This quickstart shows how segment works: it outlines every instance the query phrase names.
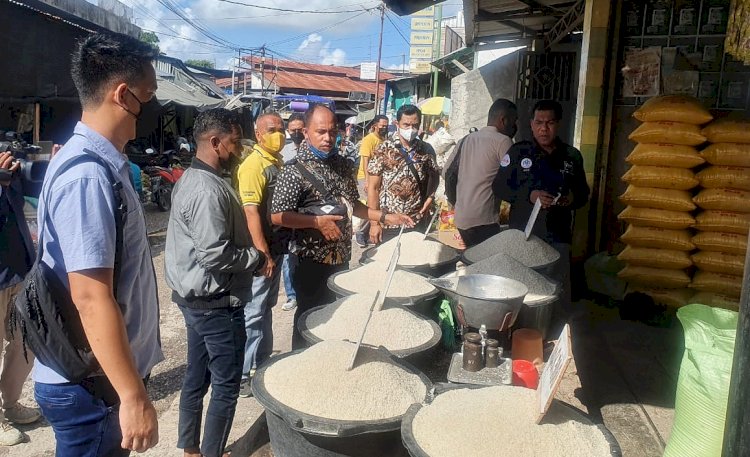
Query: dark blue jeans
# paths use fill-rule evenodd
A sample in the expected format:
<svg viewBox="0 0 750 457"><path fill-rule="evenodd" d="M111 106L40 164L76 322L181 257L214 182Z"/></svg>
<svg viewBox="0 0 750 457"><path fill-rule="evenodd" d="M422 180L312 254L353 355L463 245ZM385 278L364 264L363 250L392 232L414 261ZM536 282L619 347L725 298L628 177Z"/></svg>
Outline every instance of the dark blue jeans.
<svg viewBox="0 0 750 457"><path fill-rule="evenodd" d="M186 324L188 349L187 366L180 399L179 414L178 442L177 447L183 449L199 448L202 455L206 457L219 457L223 454L234 417L241 381L245 340L244 315L242 307L204 310L180 306ZM203 399L210 385L212 392L207 411L202 444L200 438L201 419L203 407Z"/></svg>
<svg viewBox="0 0 750 457"><path fill-rule="evenodd" d="M95 398L81 386L76 384L52 384L34 383L35 398L45 418L53 428L56 440L56 457L115 457L128 456L130 452L120 448L122 437L119 420L119 410L117 406L107 407L103 401Z"/></svg>

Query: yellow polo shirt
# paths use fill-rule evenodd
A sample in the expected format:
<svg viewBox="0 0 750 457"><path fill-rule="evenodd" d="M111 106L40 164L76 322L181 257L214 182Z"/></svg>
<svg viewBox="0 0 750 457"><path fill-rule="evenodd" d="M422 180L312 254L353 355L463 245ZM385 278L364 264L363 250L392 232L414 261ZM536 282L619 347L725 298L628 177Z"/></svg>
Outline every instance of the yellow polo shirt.
<svg viewBox="0 0 750 457"><path fill-rule="evenodd" d="M371 133L365 136L361 142L359 152L360 160L357 178L359 180L365 179L365 173L363 157L371 157L373 153L377 148L383 142L375 132L371 132Z"/></svg>
<svg viewBox="0 0 750 457"><path fill-rule="evenodd" d="M263 148L256 144L252 151L239 167L237 172L239 193L243 205L261 205L265 196L268 183L277 175L283 164L283 160L281 155L267 152Z"/></svg>

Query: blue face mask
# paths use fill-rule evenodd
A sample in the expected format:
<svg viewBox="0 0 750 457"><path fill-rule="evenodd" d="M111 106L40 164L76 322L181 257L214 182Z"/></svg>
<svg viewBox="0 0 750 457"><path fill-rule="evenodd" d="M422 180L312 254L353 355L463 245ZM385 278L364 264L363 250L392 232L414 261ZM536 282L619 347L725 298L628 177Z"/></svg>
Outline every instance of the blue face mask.
<svg viewBox="0 0 750 457"><path fill-rule="evenodd" d="M324 151L320 150L309 144L308 145L309 149L315 157L319 158L321 160L326 160L331 156L336 154L336 148L333 149L329 152L328 153Z"/></svg>

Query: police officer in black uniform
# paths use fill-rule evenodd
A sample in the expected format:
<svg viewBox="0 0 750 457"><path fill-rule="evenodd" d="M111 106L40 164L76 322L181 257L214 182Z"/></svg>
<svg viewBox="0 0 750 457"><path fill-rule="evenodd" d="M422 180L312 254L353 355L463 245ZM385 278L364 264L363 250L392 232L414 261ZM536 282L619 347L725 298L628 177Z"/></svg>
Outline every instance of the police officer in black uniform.
<svg viewBox="0 0 750 457"><path fill-rule="evenodd" d="M537 198L541 200L542 208L532 232L555 247L562 255L552 279L562 282L562 309L567 312L570 304L570 248L572 241L573 211L587 204L590 190L586 179L581 152L562 142L557 135L562 114L562 107L558 102L551 100L541 100L534 106L531 124L533 140L516 143L503 160L493 187L497 196L511 203L509 226L524 231Z"/></svg>

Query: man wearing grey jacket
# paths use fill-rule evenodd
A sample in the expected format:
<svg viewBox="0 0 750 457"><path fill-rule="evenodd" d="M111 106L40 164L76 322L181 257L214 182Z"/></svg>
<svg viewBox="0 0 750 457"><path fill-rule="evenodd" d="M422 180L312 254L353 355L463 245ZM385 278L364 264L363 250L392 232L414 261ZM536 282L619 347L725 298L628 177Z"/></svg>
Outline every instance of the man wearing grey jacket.
<svg viewBox="0 0 750 457"><path fill-rule="evenodd" d="M197 152L191 166L175 186L167 234L165 257L166 281L173 290L173 299L183 313L187 329L188 361L180 399L178 434L178 448L184 449L184 456L222 457L235 412L242 373L244 347L246 338L242 297L251 289L253 274L265 264L266 258L252 246L243 209L235 191L222 177L222 170L230 171L238 163L242 147L242 130L237 116L226 109L213 109L201 113L195 121L194 134L197 144ZM200 429L203 398L210 385L212 394L207 411L202 444L200 438Z"/></svg>

